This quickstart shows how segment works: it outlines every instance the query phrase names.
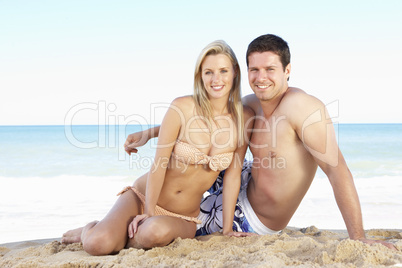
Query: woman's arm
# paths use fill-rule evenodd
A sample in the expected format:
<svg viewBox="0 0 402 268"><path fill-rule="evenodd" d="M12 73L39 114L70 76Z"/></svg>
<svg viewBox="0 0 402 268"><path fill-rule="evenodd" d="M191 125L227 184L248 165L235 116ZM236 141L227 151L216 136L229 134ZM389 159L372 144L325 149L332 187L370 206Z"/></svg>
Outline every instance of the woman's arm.
<svg viewBox="0 0 402 268"><path fill-rule="evenodd" d="M236 149L232 163L226 171L223 180L223 235L244 236L233 232L233 221L235 208L239 192L241 181L241 174L243 163L248 146L252 131L254 123L254 112L252 112L250 108L244 108L244 112L245 132L244 138L243 145Z"/></svg>
<svg viewBox="0 0 402 268"><path fill-rule="evenodd" d="M239 147L235 152L233 160L230 166L226 171L223 180L223 227L222 231L224 235L229 235L233 230L233 223L234 213L241 182L242 159L244 159L245 154L242 154L241 150Z"/></svg>
<svg viewBox="0 0 402 268"><path fill-rule="evenodd" d="M144 213L150 216L154 216L154 211L162 188L172 151L180 131L182 124L184 124L183 119L182 105L179 104L184 100L180 98L173 101L164 118L160 127L157 147L154 161L148 176L146 190L146 200L144 209Z"/></svg>
<svg viewBox="0 0 402 268"><path fill-rule="evenodd" d="M184 98L178 98L173 101L164 118L160 127L159 137L154 162L148 174L145 197L145 202L144 213L135 217L129 227L129 233L130 237L136 232L139 224L147 218L153 216L161 191L164 181L166 172L174 145L179 133L184 120L182 109Z"/></svg>

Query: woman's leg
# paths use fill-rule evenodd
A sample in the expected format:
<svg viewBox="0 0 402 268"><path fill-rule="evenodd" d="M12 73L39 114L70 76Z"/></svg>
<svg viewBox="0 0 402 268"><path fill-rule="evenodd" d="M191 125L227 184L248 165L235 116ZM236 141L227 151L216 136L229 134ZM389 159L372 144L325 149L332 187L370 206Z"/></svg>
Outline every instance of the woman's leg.
<svg viewBox="0 0 402 268"><path fill-rule="evenodd" d="M92 222L83 227L72 230L63 235L63 240L61 241L65 243L80 242L76 240L82 240L84 250L91 255L104 255L116 253L125 247L128 239L128 226L132 219L141 212L141 202L137 196L133 191L129 190L121 195L104 219L99 222Z"/></svg>
<svg viewBox="0 0 402 268"><path fill-rule="evenodd" d="M141 248L146 249L157 247L165 246L169 244L178 237L183 238L194 238L196 230L196 224L176 217L166 216L155 216L145 220L138 228L137 232L132 239L128 240L127 247Z"/></svg>

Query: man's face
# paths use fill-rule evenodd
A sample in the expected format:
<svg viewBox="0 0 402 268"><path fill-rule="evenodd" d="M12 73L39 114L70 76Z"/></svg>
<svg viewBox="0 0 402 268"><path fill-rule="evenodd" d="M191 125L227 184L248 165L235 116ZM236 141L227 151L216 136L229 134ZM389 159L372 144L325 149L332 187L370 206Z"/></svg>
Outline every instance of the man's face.
<svg viewBox="0 0 402 268"><path fill-rule="evenodd" d="M274 98L286 90L288 86L287 82L290 72L290 63L284 70L279 56L272 52L268 51L263 53L255 52L250 54L248 58L249 62L248 73L249 82L250 86L256 95L258 99L262 101L266 101L270 100Z"/></svg>

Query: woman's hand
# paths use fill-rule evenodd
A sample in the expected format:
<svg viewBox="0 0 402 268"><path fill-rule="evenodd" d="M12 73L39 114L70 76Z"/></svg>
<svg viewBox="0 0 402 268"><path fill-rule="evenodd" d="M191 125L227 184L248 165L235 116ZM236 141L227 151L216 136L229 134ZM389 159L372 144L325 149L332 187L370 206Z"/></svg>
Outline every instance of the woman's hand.
<svg viewBox="0 0 402 268"><path fill-rule="evenodd" d="M137 232L138 228L146 219L150 217L149 215L145 214L140 214L142 215L137 215L129 225L128 228L128 232L129 238L133 238L135 233Z"/></svg>

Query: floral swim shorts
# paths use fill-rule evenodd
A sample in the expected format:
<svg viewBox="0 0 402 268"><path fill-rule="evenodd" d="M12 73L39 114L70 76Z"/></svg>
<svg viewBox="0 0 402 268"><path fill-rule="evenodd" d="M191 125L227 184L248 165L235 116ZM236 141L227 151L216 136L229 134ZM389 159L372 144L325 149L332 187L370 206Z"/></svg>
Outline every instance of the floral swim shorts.
<svg viewBox="0 0 402 268"><path fill-rule="evenodd" d="M233 230L237 232L250 232L260 234L278 234L282 231L274 231L262 224L253 210L247 196L247 185L251 178L251 170L252 162L248 161L244 161L244 162L241 174L241 186L235 209L233 224ZM203 199L200 206L200 213L198 217L202 222L202 225L197 225L198 228L195 236L206 235L221 231L223 226L222 202L223 190L222 192L224 171L222 171L214 184L208 191L210 194Z"/></svg>

